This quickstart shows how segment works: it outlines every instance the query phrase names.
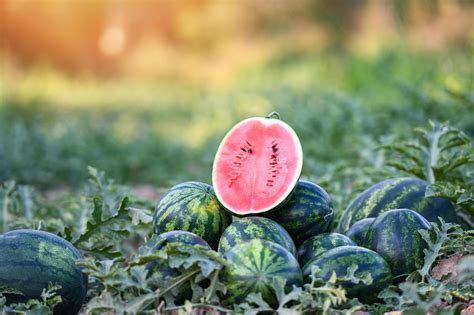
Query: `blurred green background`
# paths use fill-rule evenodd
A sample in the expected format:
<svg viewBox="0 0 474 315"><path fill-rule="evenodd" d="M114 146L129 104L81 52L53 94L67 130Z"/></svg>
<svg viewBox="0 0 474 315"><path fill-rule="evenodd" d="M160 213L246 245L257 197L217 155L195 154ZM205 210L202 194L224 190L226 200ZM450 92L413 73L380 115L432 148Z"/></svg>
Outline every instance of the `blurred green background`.
<svg viewBox="0 0 474 315"><path fill-rule="evenodd" d="M241 119L250 116L263 116L274 110L296 130L302 141L305 156L304 176L321 181L337 169L360 169L368 165L376 167L384 161L376 147L398 137L409 137L415 128L428 126L428 120L447 121L474 137L474 1L447 0L273 1L194 0L190 1L117 1L3 0L0 5L0 182L10 179L48 189L76 186L87 178L87 165L104 170L119 182L133 185L150 184L156 187L166 187L185 180L210 181L213 156L225 132Z"/></svg>

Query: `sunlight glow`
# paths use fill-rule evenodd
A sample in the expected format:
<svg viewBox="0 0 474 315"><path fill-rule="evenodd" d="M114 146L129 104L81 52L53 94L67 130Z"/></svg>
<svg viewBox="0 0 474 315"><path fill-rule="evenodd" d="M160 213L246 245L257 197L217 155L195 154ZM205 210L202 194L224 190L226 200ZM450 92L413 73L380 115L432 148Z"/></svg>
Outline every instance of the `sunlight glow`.
<svg viewBox="0 0 474 315"><path fill-rule="evenodd" d="M125 33L123 27L116 25L112 25L105 29L100 37L99 42L99 47L101 52L106 55L116 55L120 54L123 50L125 46L126 42L126 38Z"/></svg>

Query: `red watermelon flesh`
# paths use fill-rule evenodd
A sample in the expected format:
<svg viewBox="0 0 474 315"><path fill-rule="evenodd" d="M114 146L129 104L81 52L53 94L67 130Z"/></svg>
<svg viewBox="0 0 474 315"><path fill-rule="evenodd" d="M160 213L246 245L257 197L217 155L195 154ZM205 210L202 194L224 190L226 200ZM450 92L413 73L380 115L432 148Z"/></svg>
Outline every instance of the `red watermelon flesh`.
<svg viewBox="0 0 474 315"><path fill-rule="evenodd" d="M301 144L295 132L290 126L278 119L268 118L250 118L240 122L230 130L221 143L214 159L213 172L213 185L218 199L225 208L237 215L245 215L265 212L276 207L286 200L295 186L300 176L303 162L303 156Z"/></svg>

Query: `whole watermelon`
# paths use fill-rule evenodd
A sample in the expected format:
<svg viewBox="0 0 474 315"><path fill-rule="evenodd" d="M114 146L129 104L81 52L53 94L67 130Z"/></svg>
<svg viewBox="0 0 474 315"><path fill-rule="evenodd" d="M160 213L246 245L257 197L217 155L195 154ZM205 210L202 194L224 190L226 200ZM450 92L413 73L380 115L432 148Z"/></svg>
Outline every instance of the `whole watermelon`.
<svg viewBox="0 0 474 315"><path fill-rule="evenodd" d="M4 287L14 289L23 293L23 295L7 295L7 303L25 302L29 299L41 299L42 290L47 288L49 283L57 284L62 287L58 292L62 299L62 303L55 307L54 314L76 314L85 301L87 290L88 278L75 263L81 256L80 252L69 242L51 233L35 230L21 229L8 232L0 236L0 287Z"/></svg>
<svg viewBox="0 0 474 315"><path fill-rule="evenodd" d="M157 205L154 214L153 226L155 235L175 230L181 230L191 232L203 238L213 249L217 248L220 236L224 230L231 222L231 216L220 205L214 193L212 186L204 183L196 182L185 182L172 187L160 200Z"/></svg>
<svg viewBox="0 0 474 315"><path fill-rule="evenodd" d="M384 213L377 217L368 231L365 240L365 247L372 249L381 255L389 264L394 277L400 277L421 268L424 262L424 254L423 250L428 246L417 231L421 229L431 230L431 226L429 222L418 213L408 209L395 209Z"/></svg>
<svg viewBox="0 0 474 315"><path fill-rule="evenodd" d="M323 233L328 232L332 224L334 211L331 199L324 189L312 182L304 180L300 180L289 200L284 206L264 214L264 216L272 219L283 226L292 237L296 245L299 245L312 236Z"/></svg>
<svg viewBox="0 0 474 315"><path fill-rule="evenodd" d="M173 243L180 243L190 245L197 245L205 247L210 249L210 247L206 241L202 238L195 234L190 232L178 230L166 232L158 235L158 241L156 242L160 245L155 246L155 250L159 250L163 248L168 244Z"/></svg>
<svg viewBox="0 0 474 315"><path fill-rule="evenodd" d="M356 283L346 280L339 280L335 282L345 289L349 298L358 298L361 302L368 303L376 301L378 293L390 284L392 278L390 269L388 264L380 255L373 251L362 247L354 246L344 246L331 249L309 261L303 268L303 272L306 282L310 282L310 277L313 265L320 269L314 276L325 281L329 280L334 271L339 279L346 276L350 267L356 264L357 268L354 274L357 277L363 277L364 272L370 274L373 280L371 284L365 284L362 282Z"/></svg>
<svg viewBox="0 0 474 315"><path fill-rule="evenodd" d="M265 240L259 239L255 239L250 241L239 244L235 246L224 255L230 265L224 268L221 280L227 288L227 293L224 299L224 303L229 305L241 303L251 293L260 293L265 301L271 305L276 307L277 302L274 294L272 282L274 277L286 279L286 288L289 289L294 285L301 286L303 281L300 267L295 257L287 250L283 247L275 243Z"/></svg>
<svg viewBox="0 0 474 315"><path fill-rule="evenodd" d="M428 184L423 180L415 178L396 178L386 180L374 185L363 192L354 199L349 205L345 211L339 223L337 230L339 232L345 234L354 223L359 220L371 217L376 217L380 214L389 210L405 208L414 210L422 215L429 221L438 221L438 216L442 218L447 222L459 223L454 207L448 199L442 198L425 198L425 191Z"/></svg>
<svg viewBox="0 0 474 315"><path fill-rule="evenodd" d="M333 248L351 245L355 246L356 245L351 239L344 235L337 233L325 233L323 234L314 236L306 240L298 249L298 260L301 266L304 266L307 262L311 260L317 256Z"/></svg>
<svg viewBox="0 0 474 315"><path fill-rule="evenodd" d="M219 252L224 253L237 244L254 239L262 239L274 242L284 247L294 255L296 254L296 250L294 242L286 230L276 222L270 219L262 217L246 217L244 218L236 219L233 223L226 228L221 237L219 244Z"/></svg>
<svg viewBox="0 0 474 315"><path fill-rule="evenodd" d="M167 244L176 243L201 246L210 250L210 246L200 237L192 233L184 231L169 231L171 232L166 232L152 238L147 244L147 246L152 248L157 251L163 249ZM164 281L171 281L180 275L180 271L168 265L167 261L158 260L150 262L146 266L148 271L147 278L153 278L149 280L151 289L155 290L162 286ZM175 297L174 302L179 305L192 298L192 291L191 284L188 282L183 284L175 289Z"/></svg>
<svg viewBox="0 0 474 315"><path fill-rule="evenodd" d="M354 223L346 234L346 236L353 240L356 244L360 246L364 246L365 240L366 235L371 225L375 220L375 218L367 218L358 221Z"/></svg>

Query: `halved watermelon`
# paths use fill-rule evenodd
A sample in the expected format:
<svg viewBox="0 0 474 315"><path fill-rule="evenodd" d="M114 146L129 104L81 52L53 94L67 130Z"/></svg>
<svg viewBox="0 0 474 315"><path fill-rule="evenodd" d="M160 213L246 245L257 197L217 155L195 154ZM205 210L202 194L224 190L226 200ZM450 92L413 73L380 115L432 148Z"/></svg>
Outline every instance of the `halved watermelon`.
<svg viewBox="0 0 474 315"><path fill-rule="evenodd" d="M213 168L213 184L217 198L226 209L239 216L266 212L277 207L287 200L296 185L301 173L303 161L302 146L294 130L287 124L279 119L272 112L267 118L255 117L246 119L240 122L229 131L222 141L215 156Z"/></svg>

